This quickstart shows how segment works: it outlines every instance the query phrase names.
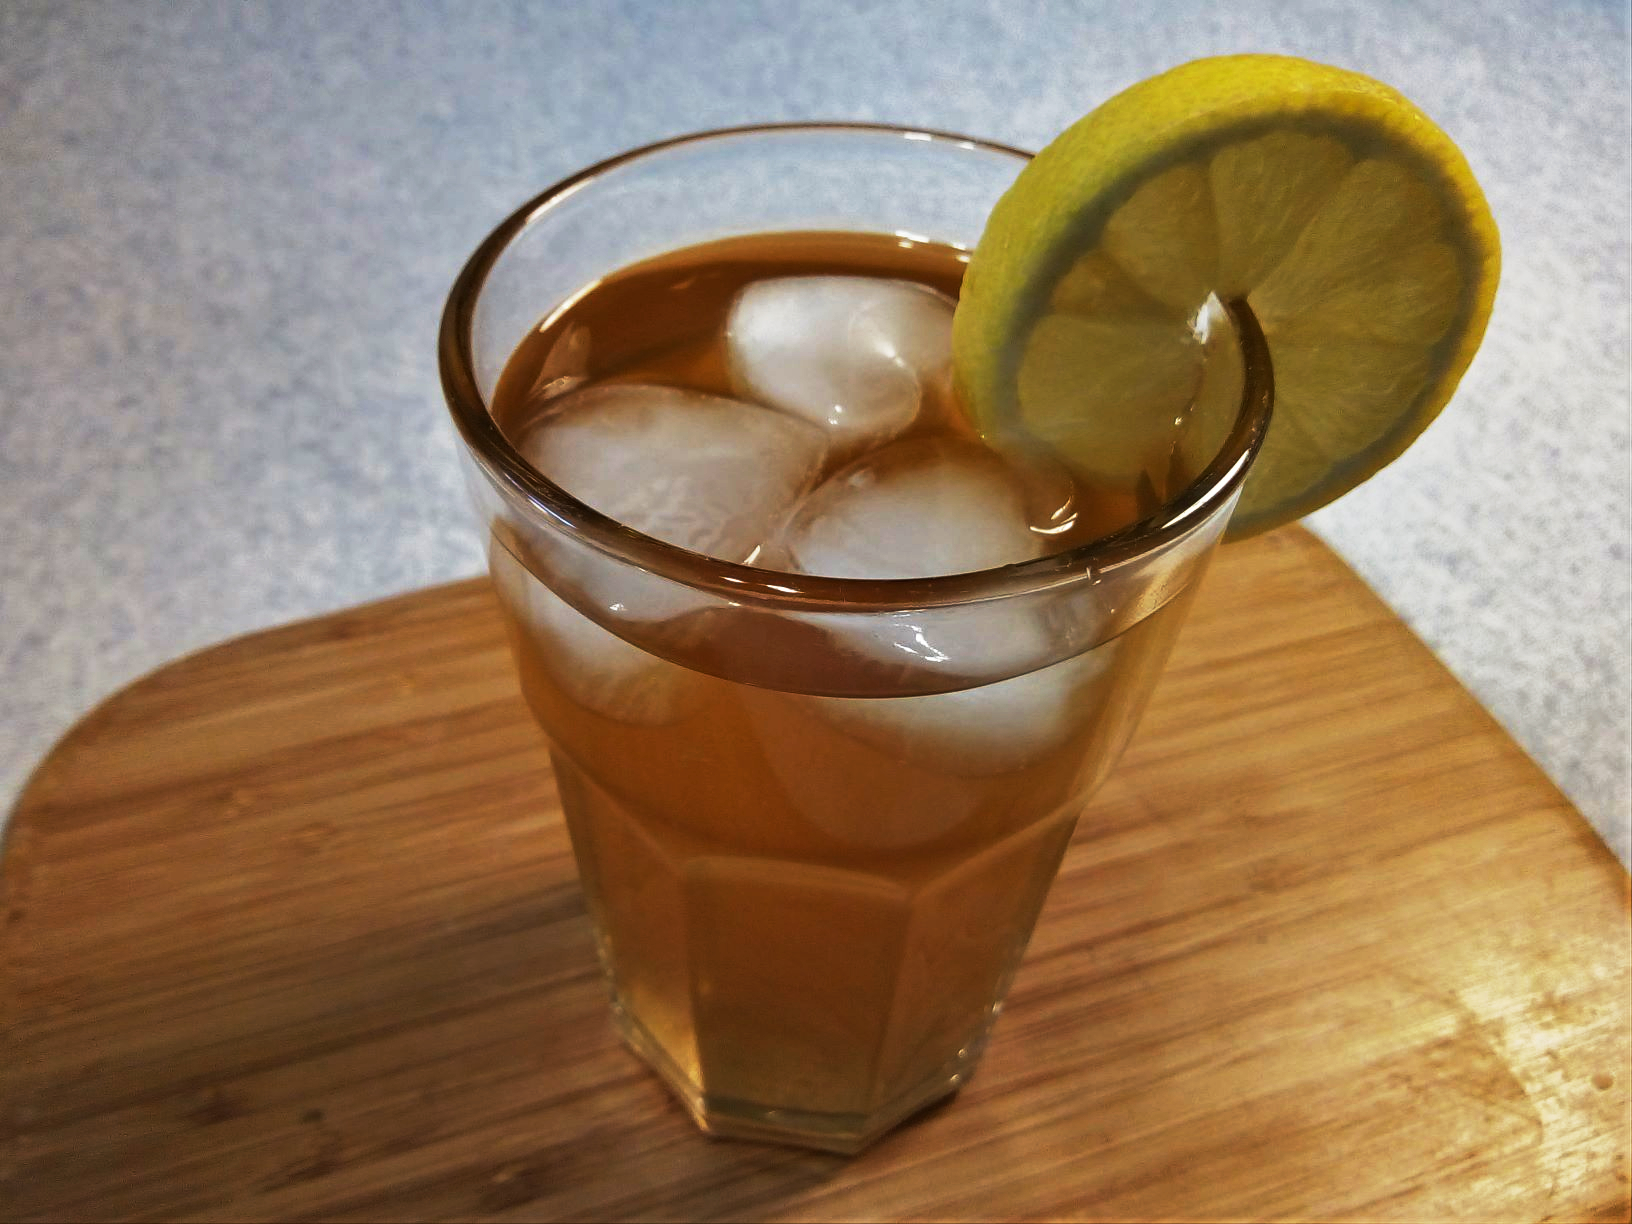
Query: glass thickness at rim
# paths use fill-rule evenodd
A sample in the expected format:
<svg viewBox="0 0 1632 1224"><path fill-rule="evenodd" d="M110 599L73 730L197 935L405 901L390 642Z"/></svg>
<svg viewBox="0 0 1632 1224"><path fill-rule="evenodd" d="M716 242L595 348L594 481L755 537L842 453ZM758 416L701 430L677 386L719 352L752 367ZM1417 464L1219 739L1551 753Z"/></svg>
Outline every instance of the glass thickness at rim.
<svg viewBox="0 0 1632 1224"><path fill-rule="evenodd" d="M694 146L795 136L880 136L1013 158L1020 167L1032 154L1009 146L950 132L884 124L818 122L737 126L684 135L645 145L591 165L544 190L497 225L464 265L451 288L439 327L438 354L442 387L457 427L471 453L501 493L599 552L693 588L737 602L789 611L900 610L965 604L1041 592L1083 581L1139 558L1179 538L1221 507L1241 484L1267 430L1274 392L1268 349L1258 322L1244 301L1225 302L1243 358L1242 399L1230 433L1216 458L1198 477L1149 516L1117 532L1063 553L988 570L929 578L857 579L793 574L710 558L647 536L594 509L534 470L496 426L476 382L473 337L476 307L487 278L510 244L529 227L546 220L554 206L629 163Z"/></svg>

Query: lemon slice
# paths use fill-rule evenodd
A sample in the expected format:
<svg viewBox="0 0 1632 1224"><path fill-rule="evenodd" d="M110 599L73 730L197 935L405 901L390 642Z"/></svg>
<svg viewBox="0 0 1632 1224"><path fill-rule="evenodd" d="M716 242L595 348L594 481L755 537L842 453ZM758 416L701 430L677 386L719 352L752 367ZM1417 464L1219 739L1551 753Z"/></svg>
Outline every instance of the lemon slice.
<svg viewBox="0 0 1632 1224"><path fill-rule="evenodd" d="M1172 462L1206 379L1208 302L1244 298L1258 319L1271 349L1276 394L1272 425L1231 524L1231 538L1248 536L1302 516L1345 493L1402 453L1442 409L1472 358L1489 318L1499 272L1499 240L1488 206L1461 152L1425 115L1392 88L1352 72L1291 57L1243 55L1193 61L1133 86L1073 125L1036 156L994 208L968 268L954 324L954 364L961 396L977 427L993 438L1039 438L1095 480L1131 483Z"/></svg>

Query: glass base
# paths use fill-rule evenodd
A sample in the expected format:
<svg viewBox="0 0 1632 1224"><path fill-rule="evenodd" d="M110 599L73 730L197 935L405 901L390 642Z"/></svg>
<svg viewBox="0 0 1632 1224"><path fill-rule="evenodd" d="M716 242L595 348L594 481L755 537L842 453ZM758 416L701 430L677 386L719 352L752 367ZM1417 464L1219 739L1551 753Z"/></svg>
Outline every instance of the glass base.
<svg viewBox="0 0 1632 1224"><path fill-rule="evenodd" d="M985 1037L960 1049L957 1055L916 1087L869 1114L825 1113L782 1108L707 1093L682 1072L661 1046L628 1011L615 1002L612 1009L615 1024L628 1046L652 1069L688 1111L699 1128L709 1136L786 1144L846 1155L856 1154L907 1119L955 1093L971 1074L985 1046Z"/></svg>

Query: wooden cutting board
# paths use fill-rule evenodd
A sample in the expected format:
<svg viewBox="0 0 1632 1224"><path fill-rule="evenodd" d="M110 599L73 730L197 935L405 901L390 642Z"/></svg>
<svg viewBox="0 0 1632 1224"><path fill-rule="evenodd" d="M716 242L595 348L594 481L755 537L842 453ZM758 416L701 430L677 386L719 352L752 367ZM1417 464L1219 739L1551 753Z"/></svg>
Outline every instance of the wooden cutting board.
<svg viewBox="0 0 1632 1224"><path fill-rule="evenodd" d="M166 667L113 698L77 726L42 765L14 813L0 878L0 1216L10 1220L815 1219L1184 1219L1611 1220L1629 1216L1629 878L1580 816L1405 627L1312 535L1294 528L1222 551L1134 747L1084 816L984 1064L961 1095L852 1159L705 1138L614 1037L545 753L515 688L496 610L482 581L443 587L232 642Z"/></svg>

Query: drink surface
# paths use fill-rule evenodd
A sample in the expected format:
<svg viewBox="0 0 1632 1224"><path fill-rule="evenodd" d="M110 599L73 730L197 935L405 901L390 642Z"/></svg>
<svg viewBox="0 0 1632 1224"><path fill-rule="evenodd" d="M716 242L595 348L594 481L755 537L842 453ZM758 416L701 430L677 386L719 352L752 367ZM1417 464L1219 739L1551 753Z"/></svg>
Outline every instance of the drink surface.
<svg viewBox="0 0 1632 1224"><path fill-rule="evenodd" d="M549 588L562 581L546 562L496 528L490 558L528 701L550 739L570 830L624 1033L703 1119L739 1118L750 1131L774 1113L845 1147L958 1084L978 1056L1086 796L1122 749L1182 620L1187 590L1111 641L1054 665L995 683L925 696L829 697L733 682L653 656L587 619ZM745 288L815 275L912 282L954 298L964 265L959 251L882 235L768 235L692 248L614 275L578 296L524 339L499 381L493 416L525 453L574 459L550 476L572 493L578 477L615 512L633 506L648 531L708 542L723 558L862 577L929 576L1043 555L1133 522L1155 493L1089 487L1042 460L992 456L967 427L939 370L920 371L917 415L880 442L861 432L820 443L789 469L795 508L739 533L672 512L673 496L710 500L709 481L674 484L671 469L755 431L767 407L709 408L731 427L659 454L660 467L590 471L618 441L596 434L595 411L638 413L606 388L681 388L687 394L742 398L744 359L730 348ZM878 537L852 522L893 479L926 469L957 468L964 483L906 482L928 499L883 508L903 518ZM633 618L664 615L603 591L591 601ZM531 444L552 429L591 438L588 450ZM1045 631L1026 613L991 638L1018 639ZM947 651L1004 649L1004 640L965 640L937 637ZM990 528L1009 494L1021 506L1006 536ZM776 426L803 447L813 427L798 422ZM783 462L779 450L752 463L752 479ZM758 483L723 499L727 507L757 497Z"/></svg>
<svg viewBox="0 0 1632 1224"><path fill-rule="evenodd" d="M675 251L608 276L550 316L523 340L505 367L492 398L491 411L500 428L513 440L525 437L538 413L563 391L584 384L658 384L729 397L738 396L726 343L727 319L740 292L751 284L789 277L863 277L916 283L956 300L969 253L941 244L876 234L813 232L754 235L723 240ZM1175 474L1164 472L1130 490L1096 486L1043 459L1011 453L1006 457L1028 489L1027 509L1035 530L1047 533L1048 552L1064 551L1126 526L1153 509L1173 491ZM948 380L926 382L916 418L895 440L948 438L978 443L978 437L957 402ZM822 476L857 458L856 449L839 447L828 457Z"/></svg>

